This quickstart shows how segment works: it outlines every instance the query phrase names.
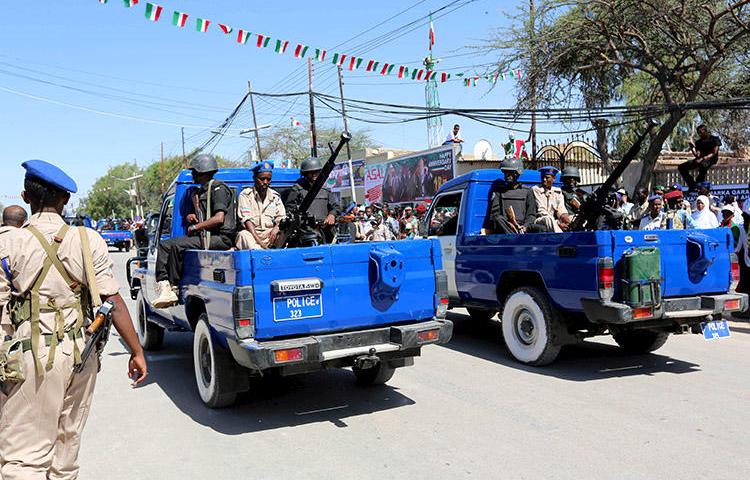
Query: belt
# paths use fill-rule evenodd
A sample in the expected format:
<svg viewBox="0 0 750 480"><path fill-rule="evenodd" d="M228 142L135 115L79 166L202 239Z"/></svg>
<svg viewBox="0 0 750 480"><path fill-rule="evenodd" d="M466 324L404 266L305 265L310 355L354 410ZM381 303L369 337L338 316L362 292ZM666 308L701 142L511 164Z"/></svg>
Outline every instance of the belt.
<svg viewBox="0 0 750 480"><path fill-rule="evenodd" d="M66 332L65 335L68 339L73 340L83 338L84 329L83 328L74 333L72 330ZM31 339L26 339L21 342L22 348L24 352L31 350ZM50 346L52 342L52 337L57 334L42 334L42 337L44 337L45 346Z"/></svg>

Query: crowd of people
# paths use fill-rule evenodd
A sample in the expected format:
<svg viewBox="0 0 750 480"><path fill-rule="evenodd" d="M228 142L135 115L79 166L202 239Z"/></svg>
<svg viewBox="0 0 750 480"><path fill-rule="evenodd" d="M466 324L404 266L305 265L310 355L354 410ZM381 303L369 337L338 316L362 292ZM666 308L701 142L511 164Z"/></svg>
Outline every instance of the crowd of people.
<svg viewBox="0 0 750 480"><path fill-rule="evenodd" d="M337 243L371 241L384 241L410 239L420 235L419 226L427 210L426 206L420 203L415 206L390 206L386 204L374 203L370 205L358 205L352 202L338 220Z"/></svg>

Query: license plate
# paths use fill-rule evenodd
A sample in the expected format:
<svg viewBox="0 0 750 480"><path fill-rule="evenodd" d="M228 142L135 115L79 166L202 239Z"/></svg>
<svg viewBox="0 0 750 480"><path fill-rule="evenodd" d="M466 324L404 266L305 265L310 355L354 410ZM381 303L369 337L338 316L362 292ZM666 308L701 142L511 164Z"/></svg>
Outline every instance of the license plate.
<svg viewBox="0 0 750 480"><path fill-rule="evenodd" d="M718 321L714 321L701 323L702 330L705 340L711 340L730 337L730 332L728 324L726 320L722 320Z"/></svg>
<svg viewBox="0 0 750 480"><path fill-rule="evenodd" d="M322 317L323 311L322 294L312 294L274 298L273 302L274 306L274 320L278 322L283 321Z"/></svg>

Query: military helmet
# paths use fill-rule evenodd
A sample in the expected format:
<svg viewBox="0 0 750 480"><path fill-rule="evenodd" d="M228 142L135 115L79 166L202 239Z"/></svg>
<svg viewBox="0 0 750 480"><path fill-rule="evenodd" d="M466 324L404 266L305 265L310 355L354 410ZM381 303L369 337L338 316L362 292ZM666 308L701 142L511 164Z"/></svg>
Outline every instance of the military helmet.
<svg viewBox="0 0 750 480"><path fill-rule="evenodd" d="M518 158L513 157L507 158L502 161L500 167L501 171L513 171L520 175L524 170L522 161Z"/></svg>
<svg viewBox="0 0 750 480"><path fill-rule="evenodd" d="M578 168L577 168L573 166L568 166L563 169L561 175L561 179L566 177L570 178L574 178L580 181L580 176Z"/></svg>
<svg viewBox="0 0 750 480"><path fill-rule="evenodd" d="M200 154L193 158L190 164L190 169L195 171L199 173L203 173L214 172L218 170L218 164L214 156L210 154Z"/></svg>
<svg viewBox="0 0 750 480"><path fill-rule="evenodd" d="M306 173L308 172L322 170L323 165L320 159L316 157L309 157L303 161L302 160L301 167L301 173Z"/></svg>

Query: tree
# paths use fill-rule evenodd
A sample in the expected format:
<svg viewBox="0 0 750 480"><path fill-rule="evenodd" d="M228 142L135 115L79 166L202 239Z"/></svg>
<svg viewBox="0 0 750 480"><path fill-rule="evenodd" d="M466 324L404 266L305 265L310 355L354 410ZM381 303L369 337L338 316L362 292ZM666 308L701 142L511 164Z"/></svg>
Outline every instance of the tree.
<svg viewBox="0 0 750 480"><path fill-rule="evenodd" d="M526 77L519 85L517 104L522 109L534 103L543 107L583 102L584 95L592 80L599 83L602 100L617 91L612 88L635 75L641 77L644 96L668 109L643 155L643 167L637 186L647 186L663 145L684 117L686 111L679 104L703 100L748 95L747 68L750 58L750 0L645 0L543 0L532 26L527 20L504 37L497 37L487 47L499 54L498 70L503 71L511 66L524 65ZM531 39L527 28L534 28Z"/></svg>
<svg viewBox="0 0 750 480"><path fill-rule="evenodd" d="M300 162L311 155L310 146L309 131L299 127L278 127L271 134L263 136L261 147L261 155L263 159L270 159L287 160L292 162L290 166L299 166ZM335 128L324 127L316 130L319 157L327 156L327 142L337 143L340 137L341 131ZM372 138L369 131L365 130L353 131L349 149L355 152L367 148L375 148L379 146Z"/></svg>

